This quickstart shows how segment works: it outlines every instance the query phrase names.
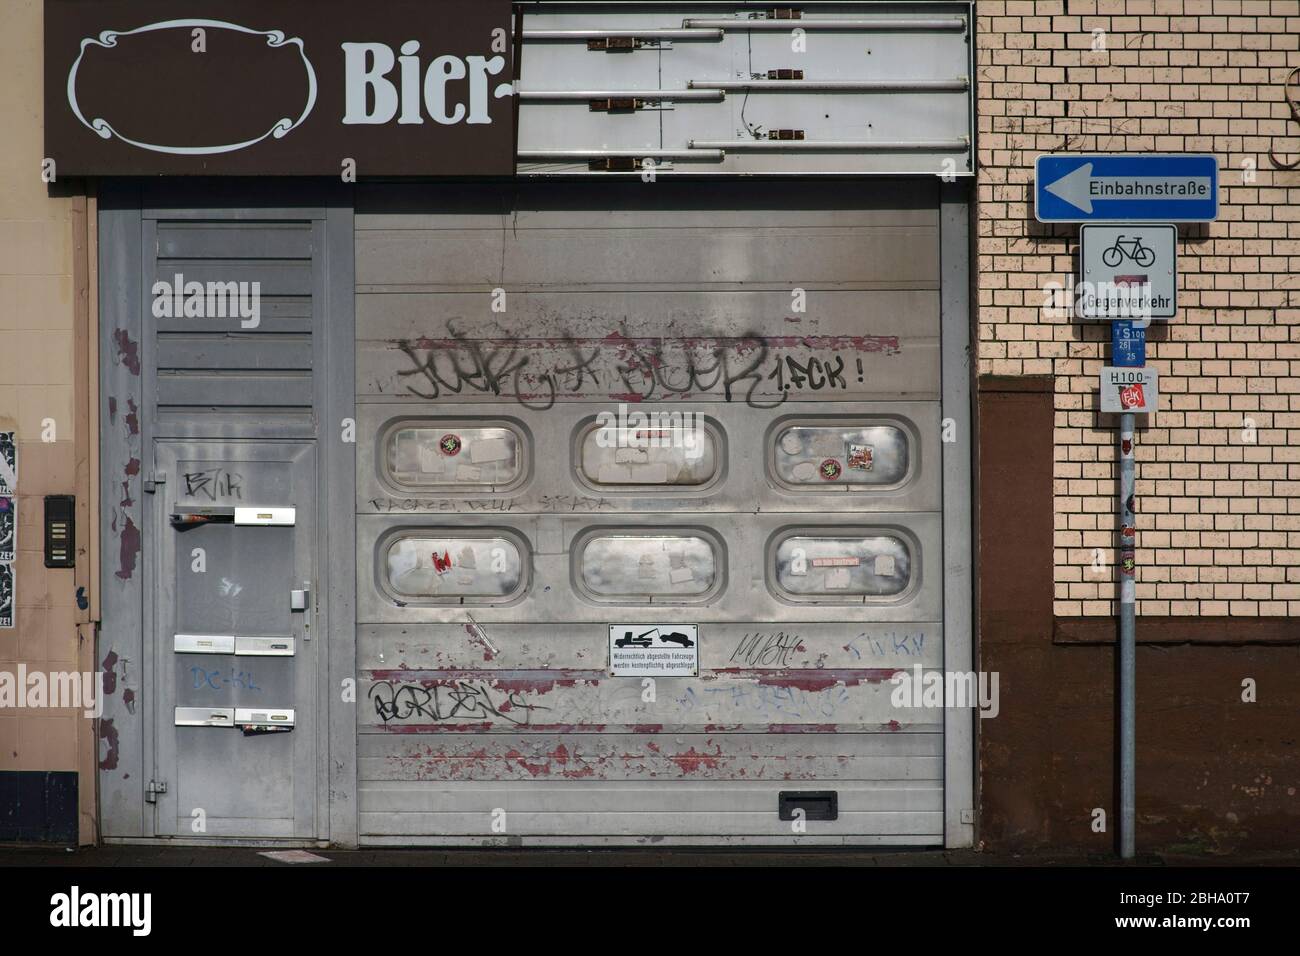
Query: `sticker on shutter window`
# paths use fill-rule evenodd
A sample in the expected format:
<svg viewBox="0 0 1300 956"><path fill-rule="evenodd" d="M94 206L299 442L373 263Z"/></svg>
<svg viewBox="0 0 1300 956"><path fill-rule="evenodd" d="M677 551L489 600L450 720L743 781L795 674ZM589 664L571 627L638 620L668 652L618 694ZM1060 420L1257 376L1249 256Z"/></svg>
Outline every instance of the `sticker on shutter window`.
<svg viewBox="0 0 1300 956"><path fill-rule="evenodd" d="M500 490L517 484L524 474L523 441L516 429L501 425L471 425L453 422L444 424L430 422L421 425L405 424L388 431L385 451L389 477L396 485L408 488L467 488Z"/></svg>
<svg viewBox="0 0 1300 956"><path fill-rule="evenodd" d="M694 602L711 595L720 586L718 547L712 540L699 534L649 534L619 532L594 534L580 545L578 568L583 589L596 600L610 602L659 603Z"/></svg>
<svg viewBox="0 0 1300 956"><path fill-rule="evenodd" d="M604 411L582 435L579 451L580 476L588 483L597 486L628 486L669 485L698 487L709 483L717 476L719 457L715 432L705 424L703 414L687 412L646 413L620 406L619 414Z"/></svg>
<svg viewBox="0 0 1300 956"><path fill-rule="evenodd" d="M775 552L775 578L778 589L793 600L825 600L886 597L896 596L906 590L910 582L912 554L906 543L897 536L865 533L861 535L791 535L780 541Z"/></svg>
<svg viewBox="0 0 1300 956"><path fill-rule="evenodd" d="M468 536L462 531L443 535L427 529L416 533L398 534L387 545L384 564L388 589L399 599L440 603L444 602L505 603L517 596L525 585L523 549L513 538L505 535Z"/></svg>
<svg viewBox="0 0 1300 956"><path fill-rule="evenodd" d="M841 486L857 487L898 485L906 478L909 468L909 445L907 433L901 428L891 425L858 426L845 424L829 425L793 424L776 432L773 453L775 477L784 485L805 490Z"/></svg>

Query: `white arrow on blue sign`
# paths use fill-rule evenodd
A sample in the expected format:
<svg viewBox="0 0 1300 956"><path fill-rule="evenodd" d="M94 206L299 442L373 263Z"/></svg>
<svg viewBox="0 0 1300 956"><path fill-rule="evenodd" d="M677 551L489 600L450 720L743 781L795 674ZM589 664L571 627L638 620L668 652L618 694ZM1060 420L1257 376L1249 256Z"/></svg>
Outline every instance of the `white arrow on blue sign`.
<svg viewBox="0 0 1300 956"><path fill-rule="evenodd" d="M1099 154L1095 155L1042 155L1035 162L1035 217L1042 222L1208 222L1218 218L1218 164L1216 156L1196 154L1151 154L1133 155Z"/></svg>

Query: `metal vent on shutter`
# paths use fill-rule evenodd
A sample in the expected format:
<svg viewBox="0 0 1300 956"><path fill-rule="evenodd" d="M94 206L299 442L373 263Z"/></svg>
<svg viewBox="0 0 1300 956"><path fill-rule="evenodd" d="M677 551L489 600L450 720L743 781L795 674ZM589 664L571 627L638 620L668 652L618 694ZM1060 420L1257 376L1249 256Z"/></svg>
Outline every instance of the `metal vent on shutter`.
<svg viewBox="0 0 1300 956"><path fill-rule="evenodd" d="M158 221L155 267L148 298L150 308L145 321L153 323L157 410L160 416L211 413L311 419L312 404L313 230L308 221Z"/></svg>

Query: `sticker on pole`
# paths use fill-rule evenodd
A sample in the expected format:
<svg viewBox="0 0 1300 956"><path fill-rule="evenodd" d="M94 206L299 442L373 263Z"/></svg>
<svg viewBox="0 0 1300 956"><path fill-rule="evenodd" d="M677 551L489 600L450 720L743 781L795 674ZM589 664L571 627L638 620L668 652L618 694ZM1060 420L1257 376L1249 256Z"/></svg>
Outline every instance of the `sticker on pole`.
<svg viewBox="0 0 1300 956"><path fill-rule="evenodd" d="M2 431L0 435L0 494L12 496L16 494L17 470L16 433L12 431Z"/></svg>
<svg viewBox="0 0 1300 956"><path fill-rule="evenodd" d="M611 676L693 677L699 674L698 625L663 624L641 624L609 624L609 655Z"/></svg>
<svg viewBox="0 0 1300 956"><path fill-rule="evenodd" d="M16 561L16 550L17 526L16 507L17 499L9 496L0 496L0 563L11 564Z"/></svg>
<svg viewBox="0 0 1300 956"><path fill-rule="evenodd" d="M1108 413L1128 413L1141 414L1154 413L1158 406L1158 378L1155 369L1147 367L1133 368L1104 366L1100 374L1101 411Z"/></svg>
<svg viewBox="0 0 1300 956"><path fill-rule="evenodd" d="M11 629L15 627L14 620L14 593L15 589L14 570L14 564L0 564L0 629Z"/></svg>
<svg viewBox="0 0 1300 956"><path fill-rule="evenodd" d="M1141 324L1150 319L1170 319L1175 316L1177 303L1177 227L1172 224L1146 225L1112 225L1086 224L1080 228L1081 281L1076 297L1079 318L1110 320L1117 319L1134 320Z"/></svg>

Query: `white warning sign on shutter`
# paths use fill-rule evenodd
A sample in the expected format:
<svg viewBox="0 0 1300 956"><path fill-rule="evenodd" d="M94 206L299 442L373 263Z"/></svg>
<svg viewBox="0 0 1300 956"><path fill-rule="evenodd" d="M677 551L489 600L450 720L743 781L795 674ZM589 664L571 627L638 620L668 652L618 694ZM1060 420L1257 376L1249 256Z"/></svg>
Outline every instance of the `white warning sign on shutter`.
<svg viewBox="0 0 1300 956"><path fill-rule="evenodd" d="M609 655L611 676L650 676L654 677L697 676L699 672L699 645L697 625L635 623L637 624L609 624Z"/></svg>

